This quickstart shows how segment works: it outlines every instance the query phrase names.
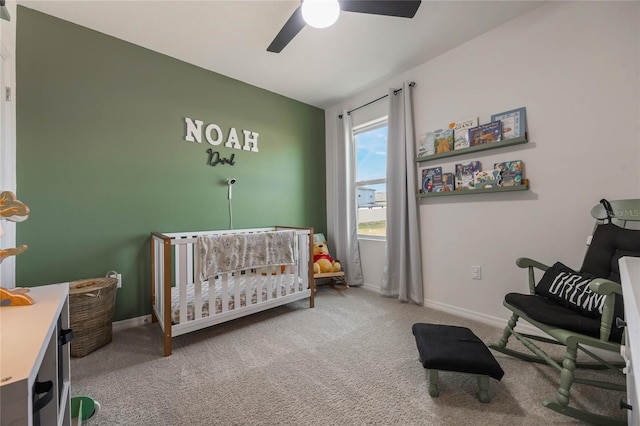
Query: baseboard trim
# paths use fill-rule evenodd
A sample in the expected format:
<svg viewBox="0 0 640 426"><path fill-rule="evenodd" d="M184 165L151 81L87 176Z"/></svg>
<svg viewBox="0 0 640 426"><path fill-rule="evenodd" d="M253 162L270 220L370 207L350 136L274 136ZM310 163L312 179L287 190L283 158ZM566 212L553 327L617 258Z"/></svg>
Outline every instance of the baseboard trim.
<svg viewBox="0 0 640 426"><path fill-rule="evenodd" d="M483 323L502 329L506 326L508 319L510 315L504 318L492 316L436 301L424 299L422 304L426 307ZM524 323L525 324L518 323L516 327L519 332L542 336L546 336L540 330L528 324ZM380 287L367 283L365 283L362 287L368 290L380 293Z"/></svg>
<svg viewBox="0 0 640 426"><path fill-rule="evenodd" d="M506 319L488 315L451 305L436 301L425 299L424 302L424 306L444 312L456 315L464 318L478 321L498 327L504 327L506 324Z"/></svg>
<svg viewBox="0 0 640 426"><path fill-rule="evenodd" d="M361 287L371 291L378 292L379 294L380 290L380 286L379 285L377 286L372 284L366 283L364 283Z"/></svg>
<svg viewBox="0 0 640 426"><path fill-rule="evenodd" d="M119 331L151 323L152 319L151 314L147 315L123 320L112 323L112 331Z"/></svg>
<svg viewBox="0 0 640 426"><path fill-rule="evenodd" d="M480 322L502 329L507 325L507 321L510 316L507 312L507 317L497 317L458 307L440 302L425 299L423 304L427 307L448 313L468 319ZM517 330L521 332L541 336L546 336L540 330L528 324L519 322L516 327Z"/></svg>

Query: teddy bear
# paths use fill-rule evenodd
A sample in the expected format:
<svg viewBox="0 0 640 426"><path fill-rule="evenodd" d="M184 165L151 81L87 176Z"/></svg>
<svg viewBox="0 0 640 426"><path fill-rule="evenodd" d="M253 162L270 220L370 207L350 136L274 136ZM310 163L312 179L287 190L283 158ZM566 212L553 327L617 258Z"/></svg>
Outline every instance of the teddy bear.
<svg viewBox="0 0 640 426"><path fill-rule="evenodd" d="M314 274L323 273L334 272L338 272L342 270L340 263L332 258L329 253L328 247L326 242L319 242L313 244L313 266Z"/></svg>

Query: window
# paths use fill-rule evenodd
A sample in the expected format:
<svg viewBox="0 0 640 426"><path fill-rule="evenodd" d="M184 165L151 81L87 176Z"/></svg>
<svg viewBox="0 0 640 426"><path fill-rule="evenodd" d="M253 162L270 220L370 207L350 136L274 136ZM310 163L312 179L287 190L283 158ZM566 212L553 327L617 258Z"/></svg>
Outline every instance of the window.
<svg viewBox="0 0 640 426"><path fill-rule="evenodd" d="M377 238L386 238L386 171L387 149L387 116L356 127L353 130L356 153L356 183L358 235Z"/></svg>

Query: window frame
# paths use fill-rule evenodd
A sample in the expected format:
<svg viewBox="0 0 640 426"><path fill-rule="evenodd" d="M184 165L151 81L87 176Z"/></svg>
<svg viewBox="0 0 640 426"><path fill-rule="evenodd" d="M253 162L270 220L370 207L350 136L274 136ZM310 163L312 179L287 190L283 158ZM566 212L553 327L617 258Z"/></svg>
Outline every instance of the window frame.
<svg viewBox="0 0 640 426"><path fill-rule="evenodd" d="M352 134L354 157L356 160L354 166L354 175L357 179L358 170L357 153L357 147L356 135L384 127L388 127L388 115L383 116L353 127ZM358 201L357 198L358 188L369 185L386 184L387 180L386 175L386 166L385 169L385 178L372 179L354 182L355 202L357 225L359 225L358 213L359 209L357 205ZM386 241L386 216L385 219L385 236L378 235L360 234L358 231L357 236L357 240L363 240ZM388 137L387 139L387 149L388 147ZM383 208L386 209L386 204Z"/></svg>

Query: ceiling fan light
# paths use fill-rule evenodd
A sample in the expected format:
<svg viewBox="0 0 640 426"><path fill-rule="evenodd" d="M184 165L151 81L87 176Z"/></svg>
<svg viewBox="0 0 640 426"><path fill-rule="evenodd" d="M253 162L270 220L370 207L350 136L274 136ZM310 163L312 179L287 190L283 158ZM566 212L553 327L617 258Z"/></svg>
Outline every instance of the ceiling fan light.
<svg viewBox="0 0 640 426"><path fill-rule="evenodd" d="M337 0L304 0L302 4L301 10L304 21L309 25L316 28L325 28L334 24L337 20L340 12L340 8Z"/></svg>

